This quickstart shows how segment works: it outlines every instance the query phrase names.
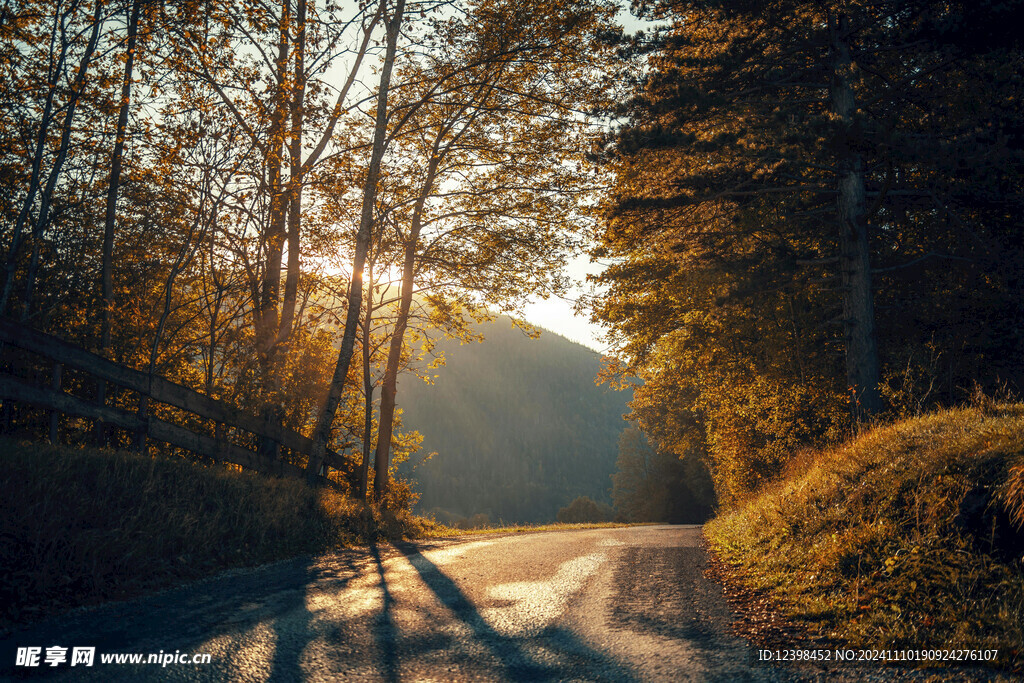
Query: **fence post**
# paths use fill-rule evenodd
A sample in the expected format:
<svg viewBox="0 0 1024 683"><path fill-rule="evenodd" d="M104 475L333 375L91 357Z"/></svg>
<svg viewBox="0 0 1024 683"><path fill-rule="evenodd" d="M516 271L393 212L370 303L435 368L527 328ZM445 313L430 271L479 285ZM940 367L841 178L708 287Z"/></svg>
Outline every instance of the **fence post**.
<svg viewBox="0 0 1024 683"><path fill-rule="evenodd" d="M223 422L218 421L215 425L215 436L217 455L217 461L223 461L223 453L226 447L225 436L225 426Z"/></svg>
<svg viewBox="0 0 1024 683"><path fill-rule="evenodd" d="M107 425L101 420L97 419L94 423L94 439L97 446L103 448L106 444L106 439ZM101 407L106 406L106 391L107 385L105 381L101 379L97 381L97 395L96 402Z"/></svg>
<svg viewBox="0 0 1024 683"><path fill-rule="evenodd" d="M147 426L147 418L148 396L142 395L139 399L137 415L138 421L138 425L135 431L134 436L133 450L140 455L145 453L146 441L148 431Z"/></svg>
<svg viewBox="0 0 1024 683"><path fill-rule="evenodd" d="M52 445L57 445L59 437L59 421L60 413L56 410L51 410L49 418L49 440ZM62 392L62 371L63 365L59 362L54 362L53 367L52 382L51 386L54 391L58 392Z"/></svg>
<svg viewBox="0 0 1024 683"><path fill-rule="evenodd" d="M4 400L2 403L2 410L0 410L0 431L4 434L9 434L11 430L12 414L12 405L10 400ZM7 344L0 342L0 372L6 373L10 373L12 369L7 361Z"/></svg>
<svg viewBox="0 0 1024 683"><path fill-rule="evenodd" d="M260 442L258 448L260 452L273 463L279 463L281 459L281 444L274 440L264 434L259 437ZM272 409L264 412L264 426L265 432L270 431L271 426L280 422L277 419L278 410Z"/></svg>

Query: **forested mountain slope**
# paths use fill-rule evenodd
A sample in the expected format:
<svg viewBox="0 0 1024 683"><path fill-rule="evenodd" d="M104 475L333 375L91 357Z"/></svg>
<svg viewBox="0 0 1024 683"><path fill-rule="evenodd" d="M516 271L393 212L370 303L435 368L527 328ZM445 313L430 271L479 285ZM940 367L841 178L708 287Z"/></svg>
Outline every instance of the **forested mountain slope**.
<svg viewBox="0 0 1024 683"><path fill-rule="evenodd" d="M548 331L536 339L530 339L503 317L481 328L487 340L479 344L440 343L448 361L432 386L408 377L399 385L398 404L404 409L403 426L423 434L423 451L438 454L412 472L422 494L418 509L465 516L484 513L493 521L537 522L553 521L558 510L582 494L609 503L610 476L615 470L618 436L626 425L622 418L631 393L594 385L601 359L597 353Z"/></svg>

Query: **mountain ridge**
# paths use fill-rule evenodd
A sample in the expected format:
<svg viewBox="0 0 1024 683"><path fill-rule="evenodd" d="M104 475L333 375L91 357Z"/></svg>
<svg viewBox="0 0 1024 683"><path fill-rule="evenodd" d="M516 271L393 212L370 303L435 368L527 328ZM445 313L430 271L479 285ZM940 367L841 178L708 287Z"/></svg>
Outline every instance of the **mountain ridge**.
<svg viewBox="0 0 1024 683"><path fill-rule="evenodd" d="M418 510L438 515L461 517L484 514L494 522L553 522L558 510L582 494L603 502L610 502L611 475L615 472L618 434L627 426L623 418L631 392L620 392L595 384L602 358L600 353L546 329L534 340L512 325L510 318L502 316L476 327L486 340L475 345L442 340L436 347L445 353L446 363L432 385L407 377L399 385L398 403L403 409L403 428L421 432L424 452L438 454L418 467L404 465L401 473L416 480L421 496Z"/></svg>

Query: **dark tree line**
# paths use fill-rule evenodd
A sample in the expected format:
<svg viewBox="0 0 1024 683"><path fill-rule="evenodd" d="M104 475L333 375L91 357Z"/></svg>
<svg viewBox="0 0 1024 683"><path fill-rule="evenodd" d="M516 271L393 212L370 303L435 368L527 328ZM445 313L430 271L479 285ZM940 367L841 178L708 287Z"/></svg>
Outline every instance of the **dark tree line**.
<svg viewBox="0 0 1024 683"><path fill-rule="evenodd" d="M618 112L624 123L603 151L618 176L605 205L605 230L596 253L614 264L600 279L609 294L593 299L594 317L608 325L622 374L641 377L633 405L635 418L660 448L681 455L706 447L720 497L732 501L778 473L795 449L843 437L855 424L964 400L977 383L984 391L1019 390L1024 379L1024 245L1019 237L1024 159L1020 38L1013 29L1024 15L1021 2L951 3L874 0L839 2L716 2L712 0L642 3L639 11L668 25L622 48L647 64L633 96Z"/></svg>
<svg viewBox="0 0 1024 683"><path fill-rule="evenodd" d="M618 521L638 522L703 523L711 516L716 503L712 481L703 457L692 452L681 458L673 453L655 450L639 429L631 425L621 433L618 442L617 472L612 476L613 486L612 493Z"/></svg>

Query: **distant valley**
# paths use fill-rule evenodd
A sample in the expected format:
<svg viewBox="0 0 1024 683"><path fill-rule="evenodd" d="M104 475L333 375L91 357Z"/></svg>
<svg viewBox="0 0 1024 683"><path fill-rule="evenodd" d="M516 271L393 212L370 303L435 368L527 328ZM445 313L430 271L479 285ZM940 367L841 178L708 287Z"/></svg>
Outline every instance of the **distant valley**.
<svg viewBox="0 0 1024 683"><path fill-rule="evenodd" d="M491 522L553 522L558 510L580 495L610 504L611 475L615 470L618 436L627 425L622 418L632 393L594 384L601 362L600 354L546 330L539 339L530 339L503 317L481 328L487 340L479 344L440 343L447 360L433 386L409 377L400 383L398 401L403 410L403 429L419 431L423 436L423 453L438 452L435 457L411 471L407 463L402 473L415 479L422 495L417 510L436 515L440 519L486 514Z"/></svg>

